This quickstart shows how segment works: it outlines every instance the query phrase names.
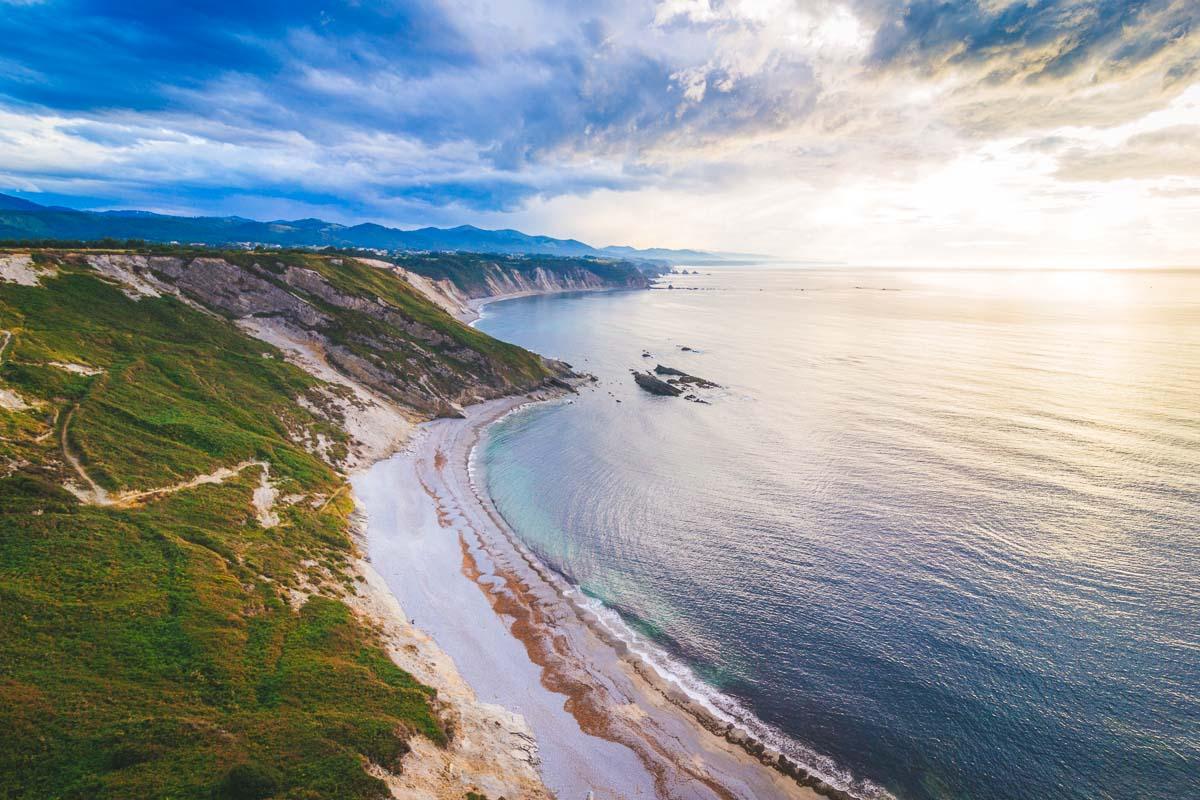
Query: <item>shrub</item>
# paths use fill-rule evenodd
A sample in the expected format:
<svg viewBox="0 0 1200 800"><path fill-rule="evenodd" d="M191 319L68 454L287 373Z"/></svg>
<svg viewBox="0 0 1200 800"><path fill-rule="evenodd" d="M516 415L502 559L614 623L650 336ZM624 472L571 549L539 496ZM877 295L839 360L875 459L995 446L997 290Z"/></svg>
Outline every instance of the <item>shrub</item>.
<svg viewBox="0 0 1200 800"><path fill-rule="evenodd" d="M217 795L222 800L266 800L279 790L279 777L274 771L256 763L240 763L231 768L221 783Z"/></svg>

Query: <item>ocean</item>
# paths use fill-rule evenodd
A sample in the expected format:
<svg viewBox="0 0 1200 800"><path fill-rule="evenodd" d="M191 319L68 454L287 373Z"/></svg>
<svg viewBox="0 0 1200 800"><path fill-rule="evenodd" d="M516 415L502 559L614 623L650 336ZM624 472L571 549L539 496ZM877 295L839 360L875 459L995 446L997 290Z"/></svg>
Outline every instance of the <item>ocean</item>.
<svg viewBox="0 0 1200 800"><path fill-rule="evenodd" d="M596 375L599 382L573 400L531 407L494 425L478 453L488 489L511 526L538 556L611 614L613 624L692 691L859 794L912 799L1200 798L1200 273L1181 271L909 271L699 266L700 275L672 276L675 289L530 297L486 306L480 329ZM722 387L696 392L707 404L650 395L635 386L629 371L659 364L706 378Z"/></svg>

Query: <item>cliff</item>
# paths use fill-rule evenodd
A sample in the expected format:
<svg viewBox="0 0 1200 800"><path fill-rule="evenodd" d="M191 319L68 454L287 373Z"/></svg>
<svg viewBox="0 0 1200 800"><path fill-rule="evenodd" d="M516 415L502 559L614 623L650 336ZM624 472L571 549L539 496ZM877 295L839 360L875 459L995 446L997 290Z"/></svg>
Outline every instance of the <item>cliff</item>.
<svg viewBox="0 0 1200 800"><path fill-rule="evenodd" d="M388 264L430 299L460 319L474 318L474 308L482 301L529 294L614 289L644 289L650 286L653 277L666 269L635 262L595 258L567 258L464 253L402 255L372 264Z"/></svg>
<svg viewBox="0 0 1200 800"><path fill-rule="evenodd" d="M477 399L535 390L567 373L564 367L463 326L392 269L354 259L293 253L0 252L0 639L0 768L7 797L306 797L379 798L397 792L458 799L470 793L541 799L536 747L522 720L478 701L434 644L411 626L361 555L346 472L401 448L416 422Z"/></svg>

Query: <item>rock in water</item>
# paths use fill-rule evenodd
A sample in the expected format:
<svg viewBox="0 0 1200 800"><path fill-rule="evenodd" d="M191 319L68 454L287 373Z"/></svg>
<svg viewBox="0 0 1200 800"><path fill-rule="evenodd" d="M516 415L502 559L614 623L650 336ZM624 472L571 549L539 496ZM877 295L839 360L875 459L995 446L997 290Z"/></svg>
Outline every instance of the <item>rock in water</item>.
<svg viewBox="0 0 1200 800"><path fill-rule="evenodd" d="M648 373L643 373L638 372L634 373L634 381L644 390L655 395L676 397L683 393L681 390L659 379Z"/></svg>
<svg viewBox="0 0 1200 800"><path fill-rule="evenodd" d="M674 368L668 367L658 364L655 369L655 373L660 375L676 376L667 380L674 384L688 384L700 388L722 388L717 384L702 378L684 372Z"/></svg>

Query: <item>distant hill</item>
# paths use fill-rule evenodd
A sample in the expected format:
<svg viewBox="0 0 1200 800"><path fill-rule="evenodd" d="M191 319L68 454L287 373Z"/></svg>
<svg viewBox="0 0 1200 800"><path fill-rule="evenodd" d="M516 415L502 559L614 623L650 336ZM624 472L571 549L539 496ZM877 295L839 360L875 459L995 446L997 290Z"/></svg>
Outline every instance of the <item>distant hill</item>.
<svg viewBox="0 0 1200 800"><path fill-rule="evenodd" d="M371 223L347 226L314 218L263 222L239 217L185 217L130 210L98 212L44 206L19 198L0 194L0 241L50 239L84 241L111 238L219 246L249 243L287 247L321 247L358 248L397 251L459 251L489 253L604 257L662 262L675 264L723 261L722 255L691 250L639 249L628 247L596 248L577 240L531 235L515 230L488 230L468 225L445 229L429 227L405 231Z"/></svg>
<svg viewBox="0 0 1200 800"><path fill-rule="evenodd" d="M1 194L0 195L0 211L34 211L46 208L45 207L23 199Z"/></svg>

